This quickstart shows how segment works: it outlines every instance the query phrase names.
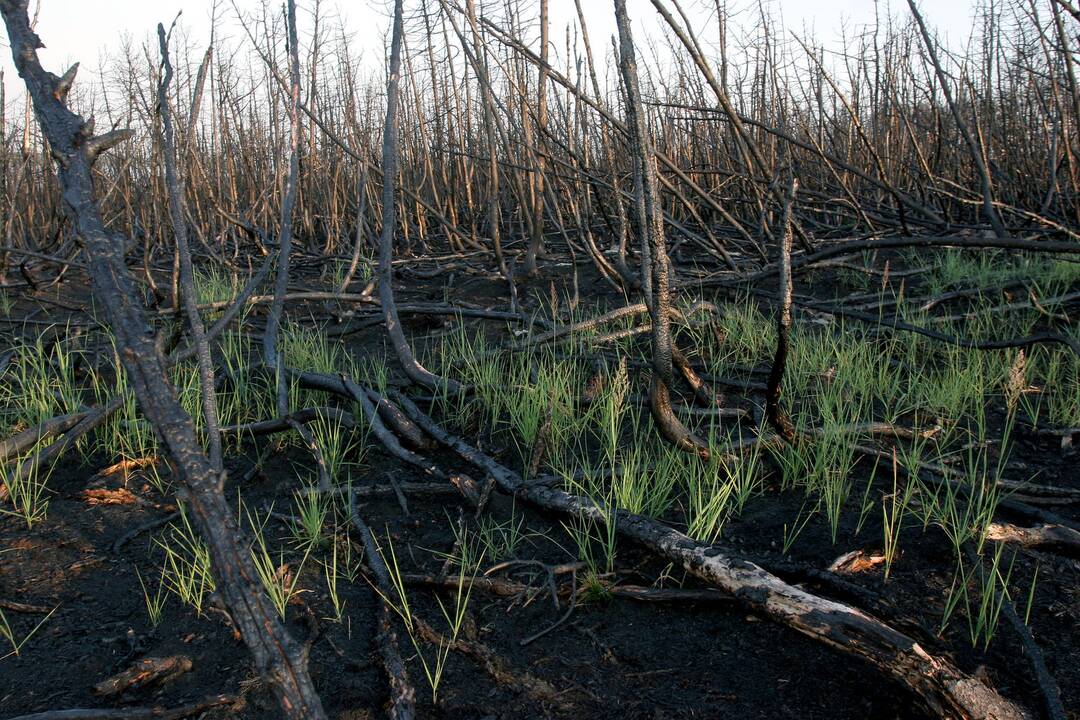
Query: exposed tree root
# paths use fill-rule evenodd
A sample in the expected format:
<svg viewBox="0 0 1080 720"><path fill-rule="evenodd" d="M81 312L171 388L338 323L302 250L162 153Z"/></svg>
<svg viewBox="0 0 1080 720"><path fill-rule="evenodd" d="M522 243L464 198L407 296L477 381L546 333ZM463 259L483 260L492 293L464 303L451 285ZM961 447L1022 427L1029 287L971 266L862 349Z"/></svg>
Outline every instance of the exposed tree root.
<svg viewBox="0 0 1080 720"><path fill-rule="evenodd" d="M660 377L654 374L651 381L650 390L650 411L659 432L665 440L685 451L707 458L710 452L706 442L683 425L676 417L673 411L668 387Z"/></svg>

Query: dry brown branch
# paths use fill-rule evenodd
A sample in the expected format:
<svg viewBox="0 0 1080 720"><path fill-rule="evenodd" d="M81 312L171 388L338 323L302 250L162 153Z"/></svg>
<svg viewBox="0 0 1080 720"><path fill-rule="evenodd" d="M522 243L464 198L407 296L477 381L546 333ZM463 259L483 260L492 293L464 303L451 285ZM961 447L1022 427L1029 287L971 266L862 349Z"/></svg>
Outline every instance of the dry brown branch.
<svg viewBox="0 0 1080 720"><path fill-rule="evenodd" d="M163 684L191 670L193 666L191 659L183 654L165 657L147 657L141 659L122 672L98 683L94 687L94 692L98 695L108 697L119 695L129 690L136 690L154 684Z"/></svg>

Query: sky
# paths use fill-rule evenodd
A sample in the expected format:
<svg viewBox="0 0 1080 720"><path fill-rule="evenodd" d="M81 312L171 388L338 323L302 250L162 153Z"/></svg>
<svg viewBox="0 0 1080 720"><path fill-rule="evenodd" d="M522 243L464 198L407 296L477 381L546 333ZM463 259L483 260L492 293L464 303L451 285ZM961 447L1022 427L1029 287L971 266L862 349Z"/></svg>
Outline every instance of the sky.
<svg viewBox="0 0 1080 720"><path fill-rule="evenodd" d="M74 61L81 61L80 77L85 83L108 54L115 53L125 36L137 45L152 37L158 22L168 24L182 10L182 23L198 46L200 37L208 38L213 0L42 0L37 30L47 47L40 53L46 68L59 75ZM876 5L899 16L907 12L905 0L772 0L763 0L783 21L785 27L805 39L812 37L834 49L840 49L841 27L853 28L873 21ZM381 63L389 22L389 0L321 0L325 9L342 16L358 47L365 49L364 57ZM964 42L970 30L975 0L921 0L920 7L929 24L950 42ZM611 0L582 0L590 35L595 49L615 32ZM550 0L551 40L557 48L563 44L565 24L577 19L573 0ZM626 0L636 33L657 33L659 18L648 0ZM0 60L9 99L16 102L21 89L6 42L6 33L0 30L3 46ZM715 21L708 9L714 6L713 0L681 0L686 10L708 30L715 28ZM756 0L727 0L730 8L745 8L732 19L732 26L749 26L754 23ZM252 12L260 5L259 0L220 0L218 12L229 18L235 16L234 4L242 12ZM300 33L310 30L312 0L298 0ZM405 0L405 8L419 5L419 0ZM269 0L275 12L282 0ZM37 2L31 0L31 13Z"/></svg>

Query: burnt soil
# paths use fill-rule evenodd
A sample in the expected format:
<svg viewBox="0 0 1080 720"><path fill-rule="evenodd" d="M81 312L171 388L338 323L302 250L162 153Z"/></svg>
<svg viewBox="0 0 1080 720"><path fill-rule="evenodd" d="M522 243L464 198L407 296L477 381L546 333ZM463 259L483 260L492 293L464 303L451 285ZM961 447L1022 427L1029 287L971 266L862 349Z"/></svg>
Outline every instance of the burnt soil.
<svg viewBox="0 0 1080 720"><path fill-rule="evenodd" d="M867 664L727 602L644 602L617 597L584 598L556 629L523 646L521 641L557 623L567 612L566 595L556 608L542 574L527 566L501 576L537 587L534 599L504 598L474 589L464 634L495 651L512 673L498 682L474 659L452 651L434 707L420 664L406 638L402 639L421 717L482 718L919 718L928 716L907 692ZM0 600L56 609L17 656L0 659L0 718L73 707L180 706L220 692L240 697L234 705L212 710L205 717L267 718L279 716L274 699L258 678L245 648L220 612L200 617L171 597L156 629L148 619L139 577L157 580L160 558L151 541L158 529L140 534L114 553L113 544L132 529L172 513L175 499L159 495L140 473L99 475L115 459L71 454L52 473L48 517L30 530L17 518L0 516ZM859 593L823 585L808 574L851 550L881 551L880 513L874 512L856 535L857 510L845 512L835 545L822 516L812 518L787 557L781 551L784 526L798 515L805 499L800 492L781 493L771 476L766 490L725 526L723 545L809 590L855 604L870 599L881 618L1037 713L1042 712L1037 687L1016 633L1003 621L989 650L972 647L964 618L958 616L942 634L939 626L955 563L946 540L932 529L907 528L901 553L887 582L880 566L844 577ZM331 718L382 717L388 690L374 644L377 595L362 578L342 585L345 619L333 623L321 566L311 562L300 575L301 603L288 611L291 631L312 641L310 671ZM1016 554L1013 583L1025 589L1039 567L1030 626L1074 718L1080 705L1080 562L1053 554L1025 551ZM459 506L475 526L469 507L452 495L409 495L407 515L393 496L367 499L360 509L371 528L391 537L405 571L437 573L453 546ZM257 473L250 470L274 439L263 436L229 459L229 499L242 490L248 507L289 509L298 466L310 467L311 459L298 447L269 451ZM575 561L574 545L557 519L496 493L486 511L499 522L520 521L528 535L518 555L553 565ZM1012 460L1033 469L1043 484L1080 488L1075 456L1063 455L1059 440L1019 430ZM93 686L144 657L190 656L193 669L173 680L107 700L94 695ZM694 588L701 585L642 549L621 541L612 583ZM505 284L460 264L449 299L482 307L504 308ZM401 301L444 301L451 267L431 278L399 271ZM376 447L358 476L361 482L424 481ZM381 327L345 317L338 328L361 327L341 340L360 352L384 353ZM555 282L560 291L569 287L566 268L554 266L519 291L525 308ZM413 588L410 595L416 614L438 628L445 628L434 590ZM67 312L30 295L15 307L22 317L63 321ZM409 330L434 342L450 326L443 318L405 317ZM558 702L536 701L518 682L527 672L559 690ZM18 638L40 622L44 613L6 610ZM91 503L86 489L129 490L116 504ZM51 289L41 294L74 306L86 301L69 280L59 296ZM292 317L327 316L325 304L292 306ZM581 294L604 294L604 286L581 268ZM448 454L432 455L447 470L475 471ZM285 539L289 529L273 519L266 529L268 540ZM832 281L821 281L820 297L831 297L837 289ZM1053 510L1077 521L1076 508L1061 505ZM870 464L862 459L854 472L868 473Z"/></svg>

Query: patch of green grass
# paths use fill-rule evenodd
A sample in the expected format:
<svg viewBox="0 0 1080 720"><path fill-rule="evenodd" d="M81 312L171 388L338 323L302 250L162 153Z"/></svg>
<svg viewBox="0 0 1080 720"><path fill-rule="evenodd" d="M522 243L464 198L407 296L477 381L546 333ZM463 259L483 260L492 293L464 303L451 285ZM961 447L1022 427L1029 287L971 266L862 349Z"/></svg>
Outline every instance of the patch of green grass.
<svg viewBox="0 0 1080 720"><path fill-rule="evenodd" d="M17 638L15 630L1 609L0 612L0 639L11 646L11 651L0 657L0 661L13 655L18 656L29 641L51 617L59 607L59 605L54 608L28 632L24 635L21 639Z"/></svg>
<svg viewBox="0 0 1080 720"><path fill-rule="evenodd" d="M137 576L143 596L148 618L152 627L156 628L162 621L164 609L168 596L168 591L165 586L163 578L159 578L158 587L152 595L144 583L141 573L136 569Z"/></svg>
<svg viewBox="0 0 1080 720"><path fill-rule="evenodd" d="M315 485L309 485L294 493L295 521L292 525L293 540L299 548L306 550L324 545L326 525L333 509L327 493L320 493Z"/></svg>
<svg viewBox="0 0 1080 720"><path fill-rule="evenodd" d="M294 322L285 322L281 327L281 345L287 366L318 373L335 374L348 368L342 346L338 343L330 343L321 328L310 328Z"/></svg>
<svg viewBox="0 0 1080 720"><path fill-rule="evenodd" d="M193 529L186 511L181 503L179 524L172 524L159 536L154 538L154 543L163 554L161 581L164 587L179 598L181 602L193 608L198 616L202 615L206 596L216 590L216 584L211 570L209 548Z"/></svg>
<svg viewBox="0 0 1080 720"><path fill-rule="evenodd" d="M338 544L335 539L332 543L332 549L329 561L323 561L324 573L328 596L333 610L333 615L326 619L339 623L343 620L346 601L341 596L339 583L343 576L343 572L339 565L339 557Z"/></svg>
<svg viewBox="0 0 1080 720"><path fill-rule="evenodd" d="M997 250L967 250L955 248L948 248L936 254L923 278L927 294L932 296L957 287L991 287L1014 280L1023 280L1040 286L1046 291L1055 294L1080 281L1080 264L1040 253L1008 252Z"/></svg>
<svg viewBox="0 0 1080 720"><path fill-rule="evenodd" d="M575 545L577 559L586 565L587 575L596 578L614 571L614 562L616 555L615 528L614 518L601 522L580 518L574 518L567 522L561 524Z"/></svg>
<svg viewBox="0 0 1080 720"><path fill-rule="evenodd" d="M751 365L770 360L776 343L775 321L764 315L752 295L747 295L725 305L720 315L704 328L700 336L701 346L707 362L720 369L728 365Z"/></svg>
<svg viewBox="0 0 1080 720"><path fill-rule="evenodd" d="M457 378L471 390L467 393L447 394L446 390L436 399L439 410L454 425L463 430L485 429L491 431L499 422L499 388L504 379L506 362L503 352L494 344L490 344L481 329L472 333L464 324L459 324L456 330L445 337L435 347L426 364L442 376Z"/></svg>
<svg viewBox="0 0 1080 720"><path fill-rule="evenodd" d="M409 602L402 573L392 542L387 536L386 549L376 547L387 569L391 585L385 592L373 586L386 604L400 617L404 624L432 692L432 704L437 703L439 689L446 667L451 647L458 639L462 630L471 596L472 582L464 562L459 567L452 605L448 606L441 597L435 596L448 629L448 636L437 646L433 658L424 650L417 626L417 619Z"/></svg>
<svg viewBox="0 0 1080 720"><path fill-rule="evenodd" d="M109 461L133 461L158 455L158 440L149 422L139 412L133 391L127 386L125 372L119 364L119 360L114 347L113 354L112 376L97 372L91 375L91 391L97 404L101 405L118 396L123 399L121 407L101 424L93 433L93 441L90 446L99 449ZM154 462L146 467L147 476L152 485L163 494L167 494L168 485Z"/></svg>
<svg viewBox="0 0 1080 720"><path fill-rule="evenodd" d="M518 556L518 552L527 536L524 526L524 516L517 516L515 504L511 517L501 523L488 514L479 519L476 534L477 542L480 549L480 555L494 562L510 559ZM467 537L456 537L456 544L463 547ZM462 534L455 530L455 536Z"/></svg>
<svg viewBox="0 0 1080 720"><path fill-rule="evenodd" d="M270 418L276 414L275 402L276 390L273 386L273 381L254 359L256 355L251 337L238 326L224 331L219 344L221 367L219 374L223 376L223 388L217 392L218 409L221 425L241 424ZM237 445L244 439L237 437L235 441Z"/></svg>
<svg viewBox="0 0 1080 720"><path fill-rule="evenodd" d="M239 294L242 284L238 276L217 265L196 269L193 279L197 304L204 305L231 301ZM214 310L206 315L212 319L222 315L225 310Z"/></svg>
<svg viewBox="0 0 1080 720"><path fill-rule="evenodd" d="M507 367L507 375L499 386L498 406L491 408L492 416L497 412L500 419L505 417L505 424L525 466L531 466L537 459L532 456L542 432L544 457L550 464L562 460L561 453L579 428L578 398L582 384L576 363L556 360L549 353L541 352L533 355L520 354L512 356Z"/></svg>
<svg viewBox="0 0 1080 720"><path fill-rule="evenodd" d="M25 522L28 530L46 518L49 503L47 484L53 468L52 463L43 469L40 465L39 455L34 451L9 463L0 463L0 484L7 489L7 501L11 506L10 510L0 506L0 513L17 517Z"/></svg>
<svg viewBox="0 0 1080 720"><path fill-rule="evenodd" d="M372 278L376 262L375 258L362 250L352 282L359 282L361 286L365 286ZM334 260L330 265L329 281L333 289L341 288L352 260Z"/></svg>
<svg viewBox="0 0 1080 720"><path fill-rule="evenodd" d="M897 467L894 462L892 491L882 499L883 552L884 560L884 578L888 579L895 561L899 554L900 536L916 486L915 482L908 482L900 487Z"/></svg>
<svg viewBox="0 0 1080 720"><path fill-rule="evenodd" d="M1012 601L1009 588L1015 566L1016 555L1015 550L1006 565L1004 558L1005 545L998 543L987 565L982 556L975 557L970 567L966 569L962 558L958 558L956 572L946 600L940 632L944 632L956 611L962 605L967 621L968 634L973 648L982 645L984 651L988 649L996 633L1002 611L1006 603ZM1024 614L1026 623L1030 613L1037 576L1037 571L1032 580L1027 595L1027 606Z"/></svg>
<svg viewBox="0 0 1080 720"><path fill-rule="evenodd" d="M78 412L82 408L83 400L82 391L76 379L75 369L80 359L81 352L73 347L73 343L60 340L47 344L42 334L33 342L17 339L11 347L15 354L0 384L0 398L4 401L0 408L0 415L5 425L16 431L37 425L55 416Z"/></svg>
<svg viewBox="0 0 1080 720"><path fill-rule="evenodd" d="M248 512L247 516L253 539L249 551L259 579L268 597L281 619L285 618L287 606L298 593L298 584L300 576L314 546L314 542L307 543L303 557L294 570L286 563L283 550L278 553L276 560L269 551L265 536L265 518L261 519Z"/></svg>
<svg viewBox="0 0 1080 720"><path fill-rule="evenodd" d="M1029 358L1025 379L1035 386L1034 393L1021 395L1020 401L1030 419L1037 424L1044 410L1047 425L1057 428L1071 428L1080 427L1080 360L1069 349L1043 346L1033 350ZM1074 331L1074 337L1080 338L1080 332Z"/></svg>
<svg viewBox="0 0 1080 720"><path fill-rule="evenodd" d="M337 416L319 412L315 420L307 424L312 436L322 455L332 481L341 485L349 483L351 479L350 469L362 466L372 449L368 441L369 425L363 421L363 415L356 415L359 426L355 428L346 427Z"/></svg>
<svg viewBox="0 0 1080 720"><path fill-rule="evenodd" d="M940 294L959 285L978 287L983 287L1002 282L1012 274L1012 268L1002 261L1002 254L994 250L980 250L974 251L956 248L947 248L936 254L923 278L930 295Z"/></svg>

